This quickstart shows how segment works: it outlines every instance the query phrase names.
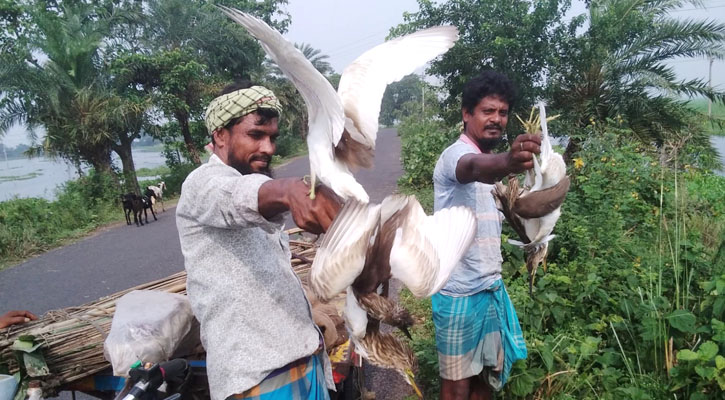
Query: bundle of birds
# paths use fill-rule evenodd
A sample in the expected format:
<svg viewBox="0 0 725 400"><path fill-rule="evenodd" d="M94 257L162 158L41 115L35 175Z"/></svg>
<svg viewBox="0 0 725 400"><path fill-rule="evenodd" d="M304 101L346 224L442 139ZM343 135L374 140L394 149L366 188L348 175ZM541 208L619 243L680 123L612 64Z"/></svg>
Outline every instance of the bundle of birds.
<svg viewBox="0 0 725 400"><path fill-rule="evenodd" d="M453 207L439 211L428 217L414 196L393 195L385 198L380 205L362 203L352 200L347 202L333 222L318 250L310 274L311 288L320 299L327 299L346 289L345 319L350 336L358 353L375 365L396 369L420 396L414 377L416 360L410 348L393 335L380 332L380 322L397 327L406 332L413 320L405 309L379 293L391 277L398 279L417 297L430 296L439 291L447 281L453 269L470 245L475 235L476 223L474 213L466 207Z"/></svg>
<svg viewBox="0 0 725 400"><path fill-rule="evenodd" d="M526 255L526 264L529 275L529 293L533 294L533 285L538 266L545 262L549 241L555 237L552 232L561 213L560 208L570 187L570 180L566 173L566 166L561 155L553 150L548 133L547 122L559 116L547 118L544 103L538 103L539 114L535 113L537 107L533 107L528 121L519 119L527 133L541 135L541 152L539 158L534 156L534 167L525 173L524 186L520 187L518 179L514 176L508 178L508 186L500 182L496 183L493 192L499 208L522 241L509 240L509 242L522 248Z"/></svg>
<svg viewBox="0 0 725 400"><path fill-rule="evenodd" d="M315 181L319 179L347 202L326 234L317 253L310 276L313 290L323 302L339 293L347 291L345 314L346 325L357 352L374 364L398 370L420 395L414 381L415 359L411 350L395 337L379 332L380 321L406 329L413 321L404 309L380 294L379 288L393 275L399 278L417 295L431 295L443 286L455 264L469 246L474 234L475 218L470 210L457 208L428 217L414 198L396 196L387 198L381 205L368 204L369 196L350 171L372 165L382 97L388 84L399 80L453 47L458 38L458 29L452 26L439 26L419 31L384 43L364 53L343 71L337 93L325 77L316 70L300 51L264 22L250 15L228 7L218 6L222 11L260 41L261 46L298 90L306 104L308 115L307 145L310 162L311 186L310 197L314 198Z"/></svg>

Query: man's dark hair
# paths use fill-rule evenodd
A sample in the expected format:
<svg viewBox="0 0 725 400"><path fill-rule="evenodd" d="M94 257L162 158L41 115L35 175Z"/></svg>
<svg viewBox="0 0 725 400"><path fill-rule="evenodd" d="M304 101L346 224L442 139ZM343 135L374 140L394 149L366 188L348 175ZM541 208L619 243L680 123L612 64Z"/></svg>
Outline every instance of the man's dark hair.
<svg viewBox="0 0 725 400"><path fill-rule="evenodd" d="M259 108L254 113L259 117L255 124L258 125L263 125L269 122L271 119L279 117L279 113L276 109L264 108ZM226 86L221 90L217 97L239 90L248 88L257 85L248 80L239 80ZM231 120L223 127L231 131L233 126L240 122L243 117L239 117Z"/></svg>
<svg viewBox="0 0 725 400"><path fill-rule="evenodd" d="M472 114L475 108L484 97L491 96L497 96L507 102L511 108L516 95L516 90L510 79L504 74L491 70L487 70L466 82L462 95L462 108Z"/></svg>

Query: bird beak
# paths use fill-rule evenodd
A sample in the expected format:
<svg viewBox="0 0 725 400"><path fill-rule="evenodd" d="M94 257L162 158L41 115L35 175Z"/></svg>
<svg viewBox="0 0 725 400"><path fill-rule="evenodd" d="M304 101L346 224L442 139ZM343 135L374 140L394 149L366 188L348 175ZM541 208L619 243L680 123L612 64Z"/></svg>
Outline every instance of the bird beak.
<svg viewBox="0 0 725 400"><path fill-rule="evenodd" d="M412 386L416 393L419 398L422 399L423 397L422 393L415 383L414 374L412 370L411 369L407 369L406 368L405 373L408 379L410 385Z"/></svg>
<svg viewBox="0 0 725 400"><path fill-rule="evenodd" d="M405 335L409 340L413 340L409 330L408 327L404 326L403 326L399 328Z"/></svg>

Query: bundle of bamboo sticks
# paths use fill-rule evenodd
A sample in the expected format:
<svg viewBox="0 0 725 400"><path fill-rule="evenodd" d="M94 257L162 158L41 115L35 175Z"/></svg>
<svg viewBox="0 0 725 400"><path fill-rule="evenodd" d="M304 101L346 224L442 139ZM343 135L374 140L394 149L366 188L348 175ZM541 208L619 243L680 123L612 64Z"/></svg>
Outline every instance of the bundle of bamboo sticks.
<svg viewBox="0 0 725 400"><path fill-rule="evenodd" d="M35 378L42 381L44 393L51 393L60 387L110 367L103 354L103 344L110 330L117 299L134 290L157 290L186 295L186 272L182 271L168 277L131 288L105 297L93 302L81 306L49 311L38 320L0 330L0 364L7 363L12 374L19 369L11 345L22 335L32 335L42 343L43 353L51 374L45 377ZM290 246L292 267L303 282L306 282L315 252L314 244L303 240L290 240ZM293 234L301 232L295 228L287 232Z"/></svg>

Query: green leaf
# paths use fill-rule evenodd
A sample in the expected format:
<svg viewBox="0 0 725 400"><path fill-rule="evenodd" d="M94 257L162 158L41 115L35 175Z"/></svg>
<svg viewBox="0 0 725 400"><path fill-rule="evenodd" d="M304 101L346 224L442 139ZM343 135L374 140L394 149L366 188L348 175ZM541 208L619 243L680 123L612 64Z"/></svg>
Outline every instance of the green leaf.
<svg viewBox="0 0 725 400"><path fill-rule="evenodd" d="M687 333L694 333L695 327L696 317L691 312L683 310L675 310L666 317L670 325L674 328L682 332Z"/></svg>
<svg viewBox="0 0 725 400"><path fill-rule="evenodd" d="M540 355L545 367L548 372L552 371L553 367L553 354L549 347L547 346L543 346L540 350Z"/></svg>
<svg viewBox="0 0 725 400"><path fill-rule="evenodd" d="M713 315L719 317L723 315L723 311L725 311L725 296L720 296L714 301L713 306Z"/></svg>
<svg viewBox="0 0 725 400"><path fill-rule="evenodd" d="M677 352L677 357L678 361L688 361L697 360L698 358L698 354L690 350L684 349L686 350L681 350Z"/></svg>
<svg viewBox="0 0 725 400"><path fill-rule="evenodd" d="M695 369L696 373L701 377L708 380L713 380L717 372L717 370L713 367L698 366L695 367Z"/></svg>
<svg viewBox="0 0 725 400"><path fill-rule="evenodd" d="M709 361L715 358L719 351L719 346L713 342L709 341L703 343L698 351L701 360L705 361Z"/></svg>
<svg viewBox="0 0 725 400"><path fill-rule="evenodd" d="M597 352L600 341L601 343L601 338L591 337L587 337L584 341L580 346L580 352L582 356L586 357Z"/></svg>
<svg viewBox="0 0 725 400"><path fill-rule="evenodd" d="M721 356L722 355L717 355L715 359L717 369L720 370L721 370L725 369L725 357Z"/></svg>

